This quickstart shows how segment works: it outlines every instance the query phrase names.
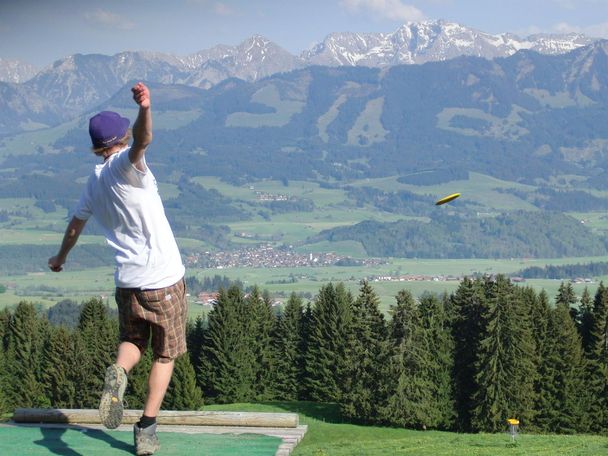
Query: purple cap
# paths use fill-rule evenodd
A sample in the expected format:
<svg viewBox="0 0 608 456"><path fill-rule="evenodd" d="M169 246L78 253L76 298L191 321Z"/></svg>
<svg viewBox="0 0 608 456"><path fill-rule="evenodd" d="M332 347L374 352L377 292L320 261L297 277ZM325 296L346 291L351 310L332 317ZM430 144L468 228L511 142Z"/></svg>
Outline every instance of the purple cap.
<svg viewBox="0 0 608 456"><path fill-rule="evenodd" d="M103 148L110 147L118 143L125 135L130 123L129 119L121 117L118 113L110 111L102 111L91 118L89 122L89 132L94 148Z"/></svg>

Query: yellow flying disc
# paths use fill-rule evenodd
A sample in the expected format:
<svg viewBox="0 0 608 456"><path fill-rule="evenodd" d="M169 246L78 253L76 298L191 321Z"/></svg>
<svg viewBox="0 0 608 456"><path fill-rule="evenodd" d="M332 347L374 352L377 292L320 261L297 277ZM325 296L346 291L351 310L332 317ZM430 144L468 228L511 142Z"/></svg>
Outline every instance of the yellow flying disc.
<svg viewBox="0 0 608 456"><path fill-rule="evenodd" d="M434 203L437 205L441 205L451 201L459 197L460 195L460 193L453 193L455 194L451 194L440 199Z"/></svg>

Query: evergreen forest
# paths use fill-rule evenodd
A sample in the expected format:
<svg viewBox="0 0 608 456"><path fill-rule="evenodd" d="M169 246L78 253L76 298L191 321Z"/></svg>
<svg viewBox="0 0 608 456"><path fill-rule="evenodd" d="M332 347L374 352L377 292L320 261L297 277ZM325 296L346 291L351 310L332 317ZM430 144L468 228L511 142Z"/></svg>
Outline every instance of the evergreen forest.
<svg viewBox="0 0 608 456"><path fill-rule="evenodd" d="M424 294L416 298L405 288L398 293L388 316L379 311L379 299L370 283L363 281L356 297L341 283L325 283L311 302L305 302L295 292L280 311L272 307L269 295L255 287L246 293L238 283L220 289L218 301L206 317L189 322L187 333L189 352L177 360L173 380L162 408L191 411L212 403L304 400L338 404L344 420L354 423L467 432L502 432L507 418L518 418L525 432L550 433L605 433L608 429L608 290L602 282L593 296L585 290L579 298L568 283L562 283L552 306L548 294L514 284L505 276L465 278L451 295ZM102 300L95 298L82 303L78 320L70 324L51 323L47 316L39 314L33 304L26 302L0 312L0 413L8 413L18 407L97 408L106 366L112 362L119 334L116 317ZM130 375L126 398L129 408L142 408L151 358L149 350Z"/></svg>

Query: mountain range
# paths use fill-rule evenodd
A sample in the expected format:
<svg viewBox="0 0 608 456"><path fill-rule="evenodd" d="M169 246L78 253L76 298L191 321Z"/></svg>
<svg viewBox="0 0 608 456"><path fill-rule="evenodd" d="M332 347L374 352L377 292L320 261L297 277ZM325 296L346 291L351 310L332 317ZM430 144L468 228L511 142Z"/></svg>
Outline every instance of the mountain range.
<svg viewBox="0 0 608 456"><path fill-rule="evenodd" d="M156 158L160 180L167 178L162 169L177 169L186 176L213 175L236 182L265 178L280 179L356 179L399 175L406 183L425 184L461 178L471 171L522 183L552 182L559 176L576 176L578 187L608 189L608 41L599 41L564 54L548 55L528 50L492 60L469 56L418 65L397 65L384 68L357 66L312 66L272 75L252 82L230 77L208 89L174 83L172 79L166 80L168 64L160 59L154 67L136 59L128 61L133 72L149 82L154 97ZM101 72L119 57L79 56L60 62L65 70L27 81L29 107L3 95L0 102L9 104L0 113L5 133L15 121L15 108L23 107L23 122L32 121L31 112L57 121L70 106L74 118L54 128L7 136L0 144L0 157L7 158L2 166L19 171L24 162L29 169L41 166L40 171L73 165L62 162L72 155L39 154L43 152L87 150L86 122L92 110L110 109L136 115L127 84L123 84L118 74ZM48 107L67 99L63 109ZM78 79L68 66L81 69ZM89 111L77 115L82 106L89 106ZM31 156L27 163L14 157ZM13 84L0 87L17 90Z"/></svg>
<svg viewBox="0 0 608 456"><path fill-rule="evenodd" d="M0 60L0 103L0 135L8 134L56 125L90 110L109 98L128 82L137 79L166 84L180 84L207 89L232 77L253 82L274 74L287 72L313 65L334 66L388 67L396 65L443 61L460 56L475 56L490 59L509 56L520 50L525 49L551 55L560 54L591 44L594 40L579 34L557 35L534 35L523 39L511 34L492 35L453 23L440 20L405 24L392 33L332 33L324 41L296 56L262 36L254 36L236 46L219 45L185 57L151 52L124 52L111 56L95 54L69 56L36 73L33 66L13 61Z"/></svg>
<svg viewBox="0 0 608 456"><path fill-rule="evenodd" d="M0 82L19 83L24 82L32 78L37 74L38 70L34 65L18 60L9 60L0 58Z"/></svg>
<svg viewBox="0 0 608 456"><path fill-rule="evenodd" d="M469 48L469 54L415 64L391 64L406 56L405 48L390 55L369 35L340 35L314 51L317 64L309 65L259 36L233 48L220 46L185 59L158 53L128 52L112 55L75 55L61 60L24 83L0 83L0 196L11 206L16 198L34 199L42 211L73 208L84 178L97 160L89 151L88 118L97 110L115 110L133 120L138 112L129 92L134 80L145 80L153 93L154 139L147 158L159 185L171 194L166 207L179 236L204 240L220 248L227 247L229 229L221 224L261 217L264 221L287 212L308 212L316 205L306 196L283 201L247 203L233 198L232 191L256 187L269 179L287 188L296 180L333 195L323 214L308 214L322 226L333 211L348 213L371 207L391 216L390 222L359 224L351 230L331 229L304 241L312 245L347 241L363 245L369 255L437 257L442 255L483 257L604 254L604 246L580 219L550 218L544 211L590 213L601 227L608 201L608 41L578 42L553 39L536 48L500 38L505 55L488 58ZM462 191L457 216L443 218L432 203L438 193ZM420 60L447 49L437 37L424 41L420 23L414 52ZM350 61L322 63L342 40L354 40L360 48L351 47ZM202 186L201 180L231 185L225 194ZM393 239L417 239L419 250ZM383 36L384 43L400 41L397 33ZM502 211L527 211L503 218L495 218ZM396 216L434 221L403 223ZM3 216L10 225L23 212ZM467 251L472 235L480 249ZM514 246L542 246L534 253ZM458 34L461 52L467 39ZM533 238L541 230L548 236ZM411 237L412 229L423 237Z"/></svg>

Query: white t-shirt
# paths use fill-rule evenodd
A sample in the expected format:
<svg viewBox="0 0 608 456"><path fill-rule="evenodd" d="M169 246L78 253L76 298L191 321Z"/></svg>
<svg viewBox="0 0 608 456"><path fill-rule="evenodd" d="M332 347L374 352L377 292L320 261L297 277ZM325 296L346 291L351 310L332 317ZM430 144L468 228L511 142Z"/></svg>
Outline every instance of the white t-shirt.
<svg viewBox="0 0 608 456"><path fill-rule="evenodd" d="M92 214L102 227L108 244L116 250L116 265L115 282L117 287L126 288L157 289L175 284L183 277L185 269L182 263L180 253L165 213L154 176L142 159L145 172L140 171L130 162L128 154L129 148L126 148L112 155L102 164L96 165L94 172L90 176L74 214L78 219L87 220Z"/></svg>

